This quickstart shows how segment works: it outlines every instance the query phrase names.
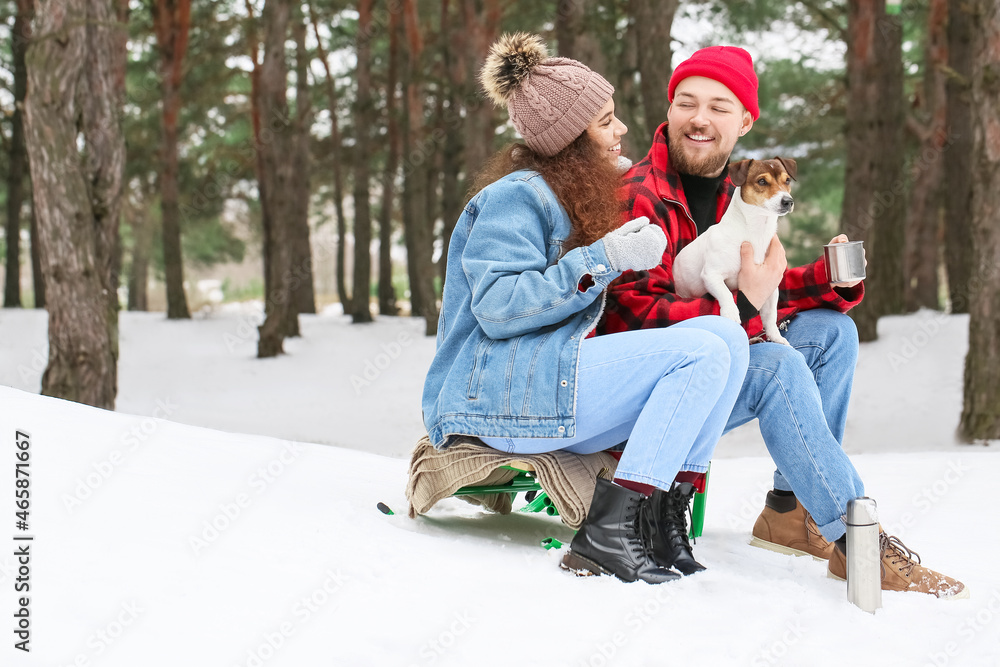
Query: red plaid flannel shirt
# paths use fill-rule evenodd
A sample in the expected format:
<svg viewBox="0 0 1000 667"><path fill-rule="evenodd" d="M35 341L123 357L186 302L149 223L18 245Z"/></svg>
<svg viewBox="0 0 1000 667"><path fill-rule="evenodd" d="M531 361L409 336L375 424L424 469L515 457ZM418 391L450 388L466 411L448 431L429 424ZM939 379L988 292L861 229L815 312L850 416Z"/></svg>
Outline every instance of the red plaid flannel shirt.
<svg viewBox="0 0 1000 667"><path fill-rule="evenodd" d="M669 161L665 122L657 130L649 154L626 173L620 193L627 204L623 220L646 216L665 231L668 242L661 265L648 271L626 272L609 287L605 314L597 330L598 334L668 326L694 317L719 313L719 304L713 297L683 298L674 293L672 265L677 253L697 237L697 229L688 208L680 177ZM825 261L821 258L805 266L787 269L779 288L779 322L789 319L802 310L824 307L846 312L863 300L863 282L853 288L832 288L826 278ZM734 187L728 177L719 191L716 220L721 218L733 196ZM743 325L751 338L762 333L760 317L756 316Z"/></svg>

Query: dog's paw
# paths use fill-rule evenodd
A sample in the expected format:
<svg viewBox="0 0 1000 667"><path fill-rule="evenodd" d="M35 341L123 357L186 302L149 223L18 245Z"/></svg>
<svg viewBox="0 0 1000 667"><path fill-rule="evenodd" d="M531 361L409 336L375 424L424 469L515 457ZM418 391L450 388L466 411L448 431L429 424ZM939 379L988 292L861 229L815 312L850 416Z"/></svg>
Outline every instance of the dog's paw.
<svg viewBox="0 0 1000 667"><path fill-rule="evenodd" d="M791 345L779 332L777 328L774 328L773 331L765 331L768 341L785 345Z"/></svg>
<svg viewBox="0 0 1000 667"><path fill-rule="evenodd" d="M720 303L720 315L729 319L739 324L741 322L740 317L739 308L733 303Z"/></svg>

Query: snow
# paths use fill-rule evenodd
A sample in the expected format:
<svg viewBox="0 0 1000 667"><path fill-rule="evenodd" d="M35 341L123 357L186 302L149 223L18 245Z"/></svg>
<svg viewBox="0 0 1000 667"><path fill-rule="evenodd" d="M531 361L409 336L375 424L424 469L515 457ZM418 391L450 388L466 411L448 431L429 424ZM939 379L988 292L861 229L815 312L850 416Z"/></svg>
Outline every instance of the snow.
<svg viewBox="0 0 1000 667"><path fill-rule="evenodd" d="M221 306L191 322L167 322L161 314L122 313L118 413L37 396L47 348L44 313L5 310L0 316L0 431L3 435L1 485L6 529L0 533L0 616L6 619L0 665L252 667L334 665L663 665L697 661L700 665L996 665L1000 654L1000 580L991 557L1000 547L995 521L1000 464L996 445L962 446L953 439L959 416L968 317L926 312L881 321L880 340L862 347L845 445L879 505L882 523L922 555L925 564L962 579L972 591L968 601L943 601L917 594L885 593L881 610L870 616L847 603L844 584L825 578L825 563L758 550L746 544L771 478L772 466L753 424L727 435L719 445L712 472L705 533L694 549L707 572L659 586L568 576L556 567L562 553L537 546L548 535L569 542L572 532L552 516L488 514L450 498L416 521L405 517L406 455L422 433L418 395L435 343L422 335L422 321L388 317L359 327L337 312L302 318L303 338L288 342L288 355L264 361L254 359L259 308ZM14 536L30 534L30 654L14 649L19 575ZM16 531L13 499L16 431L30 434L30 532ZM379 500L397 511L390 517L375 510Z"/></svg>

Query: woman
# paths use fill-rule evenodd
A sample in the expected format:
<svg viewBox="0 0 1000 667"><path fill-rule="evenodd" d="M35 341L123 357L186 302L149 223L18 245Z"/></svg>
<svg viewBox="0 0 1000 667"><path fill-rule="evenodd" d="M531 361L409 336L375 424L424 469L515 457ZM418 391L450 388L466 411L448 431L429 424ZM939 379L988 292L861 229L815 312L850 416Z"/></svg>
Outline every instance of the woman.
<svg viewBox="0 0 1000 667"><path fill-rule="evenodd" d="M747 338L739 325L719 317L698 318L670 328L590 337L602 313L606 286L625 270L645 270L659 264L667 242L661 230L642 217L619 226L621 208L616 198L620 139L627 129L614 115L613 86L576 60L548 57L540 37L520 33L503 37L493 46L480 78L496 105L504 104L525 143L512 145L493 158L477 182L478 192L466 206L451 238L436 352L425 383L422 405L430 440L437 447L446 447L453 435L477 436L490 447L513 453L536 454L560 449L583 454L607 449L627 440L613 483L599 478L588 514L562 564L567 568L656 583L680 577L671 567L687 574L704 568L694 560L687 538L684 511L694 491L691 482L673 483L678 472L704 473L738 393L748 364Z"/></svg>

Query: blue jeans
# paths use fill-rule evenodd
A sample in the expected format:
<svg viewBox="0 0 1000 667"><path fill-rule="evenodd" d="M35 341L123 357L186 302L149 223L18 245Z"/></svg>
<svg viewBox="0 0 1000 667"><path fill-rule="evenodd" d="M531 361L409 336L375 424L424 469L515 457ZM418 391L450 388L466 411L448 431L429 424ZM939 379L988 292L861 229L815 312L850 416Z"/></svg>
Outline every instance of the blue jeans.
<svg viewBox="0 0 1000 667"><path fill-rule="evenodd" d="M858 354L858 334L852 319L833 310L816 309L799 313L790 323L785 337L792 347L771 343L759 343L750 346L750 362L744 383L726 427L728 431L756 418L768 450L777 467L774 477L774 488L792 491L814 519L826 539L835 541L845 533L843 518L848 500L864 495L864 484L842 447L846 416Z"/></svg>
<svg viewBox="0 0 1000 667"><path fill-rule="evenodd" d="M575 437L568 438L525 438L481 437L487 445L506 452L532 454L561 450L584 454L605 450L627 440L615 477L668 489L679 470L705 472L741 389L749 358L749 345L743 329L729 320L714 315L689 320L667 328L630 331L583 340L579 358Z"/></svg>

